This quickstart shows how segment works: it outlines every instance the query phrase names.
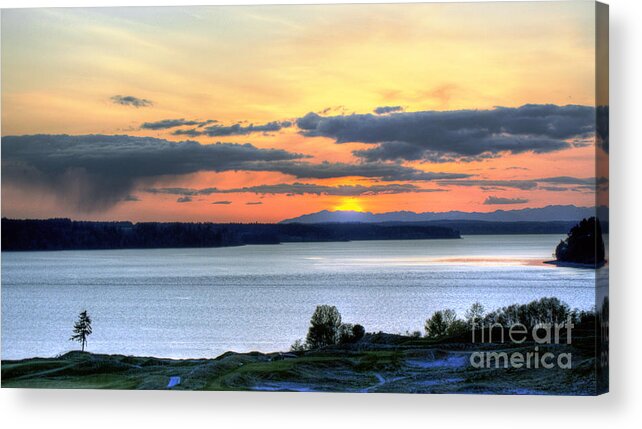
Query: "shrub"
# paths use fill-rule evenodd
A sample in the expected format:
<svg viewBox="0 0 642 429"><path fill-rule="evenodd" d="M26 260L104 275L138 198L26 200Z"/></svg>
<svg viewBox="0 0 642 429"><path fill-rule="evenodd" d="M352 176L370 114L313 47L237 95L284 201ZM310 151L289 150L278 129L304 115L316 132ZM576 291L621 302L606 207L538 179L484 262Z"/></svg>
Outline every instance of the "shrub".
<svg viewBox="0 0 642 429"><path fill-rule="evenodd" d="M302 339L298 339L290 346L290 351L297 352L301 352L307 350L306 344Z"/></svg>
<svg viewBox="0 0 642 429"><path fill-rule="evenodd" d="M347 344L352 342L353 334L353 325L351 324L343 324L339 327L338 332L338 340L339 344Z"/></svg>
<svg viewBox="0 0 642 429"><path fill-rule="evenodd" d="M354 342L356 342L360 340L364 337L365 333L365 329L362 325L358 324L355 324L353 328L353 336Z"/></svg>
<svg viewBox="0 0 642 429"><path fill-rule="evenodd" d="M350 324L342 324L339 328L339 344L345 344L354 343L362 339L365 334L365 330L363 326L358 324L354 325Z"/></svg>

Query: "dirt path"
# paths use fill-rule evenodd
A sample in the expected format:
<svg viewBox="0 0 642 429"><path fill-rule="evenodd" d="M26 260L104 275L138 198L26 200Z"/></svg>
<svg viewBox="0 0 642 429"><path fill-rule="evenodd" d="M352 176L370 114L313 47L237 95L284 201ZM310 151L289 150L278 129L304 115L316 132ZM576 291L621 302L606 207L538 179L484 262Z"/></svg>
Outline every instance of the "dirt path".
<svg viewBox="0 0 642 429"><path fill-rule="evenodd" d="M181 380L181 377L179 376L174 376L170 377L167 387L167 388L171 388L176 386L180 384Z"/></svg>
<svg viewBox="0 0 642 429"><path fill-rule="evenodd" d="M360 393L365 393L370 392L373 390L386 384L386 379L379 373L374 373L374 376L378 379L378 383L376 384L363 389L359 390Z"/></svg>

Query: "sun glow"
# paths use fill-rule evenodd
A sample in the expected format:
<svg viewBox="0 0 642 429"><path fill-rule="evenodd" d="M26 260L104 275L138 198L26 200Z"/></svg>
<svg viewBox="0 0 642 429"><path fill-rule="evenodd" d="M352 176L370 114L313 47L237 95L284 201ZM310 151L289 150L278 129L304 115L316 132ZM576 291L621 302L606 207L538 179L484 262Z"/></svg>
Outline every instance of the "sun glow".
<svg viewBox="0 0 642 429"><path fill-rule="evenodd" d="M341 200L340 204L336 205L333 209L336 211L350 211L363 212L364 208L358 200L354 198L345 198Z"/></svg>

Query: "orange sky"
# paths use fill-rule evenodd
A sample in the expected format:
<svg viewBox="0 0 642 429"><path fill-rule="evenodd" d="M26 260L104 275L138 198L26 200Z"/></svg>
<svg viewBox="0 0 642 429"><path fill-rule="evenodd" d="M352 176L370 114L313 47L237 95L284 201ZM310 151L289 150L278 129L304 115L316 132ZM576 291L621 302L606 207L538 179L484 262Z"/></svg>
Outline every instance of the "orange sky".
<svg viewBox="0 0 642 429"><path fill-rule="evenodd" d="M415 112L472 109L491 111L497 106L517 108L526 104L595 106L595 61L594 4L590 2L530 3L140 8L51 9L9 10L2 13L2 137L44 134L149 136L174 141L193 140L205 145L218 142L252 144L257 149L278 149L307 156L304 163L364 163L353 151L373 149L379 145L362 141L342 143L330 135L308 136L295 122L311 111L327 117L372 113L379 106L401 106L400 116ZM75 190L51 189L34 180L16 180L3 170L1 215L11 217L70 217L75 219L217 221L275 221L321 210L398 211L488 211L560 204L594 205L595 194L573 186L538 186L524 190L507 186L474 186L434 181L384 180L380 177L345 176L323 179L303 178L276 171L211 171L199 169L182 174L169 174L134 180L129 197L93 210L69 197ZM469 174L471 179L489 181L533 180L563 176L585 179L595 177L595 145L577 145L578 137L558 137L569 146L565 149L520 152L498 151L491 157L474 157L473 161L400 158L384 162L428 172ZM332 186L410 184L428 192L363 195L220 193L190 196L191 201L179 202L181 195L148 192L158 188L226 189L296 183ZM293 125L276 131L219 136L177 136L172 133L192 126L154 130L141 128L142 123L181 118L198 121L215 120L222 126L289 122ZM150 102L138 107L114 102L116 94ZM485 204L489 196L524 203ZM3 167L14 160L3 144ZM119 175L118 163L109 174Z"/></svg>

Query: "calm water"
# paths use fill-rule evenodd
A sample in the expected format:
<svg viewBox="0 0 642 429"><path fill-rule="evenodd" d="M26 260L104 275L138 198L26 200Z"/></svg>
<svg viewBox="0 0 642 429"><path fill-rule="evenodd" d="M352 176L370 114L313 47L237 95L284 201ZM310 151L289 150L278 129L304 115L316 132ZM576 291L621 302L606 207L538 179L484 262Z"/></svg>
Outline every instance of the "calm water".
<svg viewBox="0 0 642 429"><path fill-rule="evenodd" d="M557 296L573 307L588 309L594 307L594 270L554 267L542 264L562 237L558 235L515 236L468 236L460 240L435 240L328 243L305 243L209 249L173 249L2 253L2 359L57 355L77 346L68 340L78 311L86 308L94 320L94 333L89 339L89 350L95 352L174 357L214 357L226 351L270 351L287 350L293 341L305 336L310 316L318 304L337 305L345 322L362 323L368 331L402 332L422 329L423 322L435 309L454 308L460 316L476 300L490 309L517 302L522 303L544 296Z"/></svg>

